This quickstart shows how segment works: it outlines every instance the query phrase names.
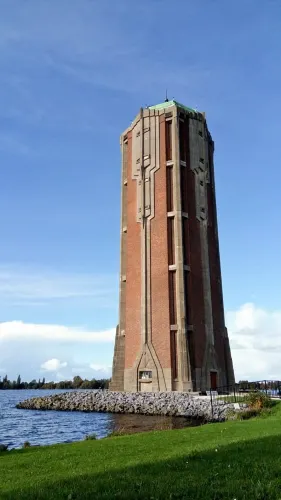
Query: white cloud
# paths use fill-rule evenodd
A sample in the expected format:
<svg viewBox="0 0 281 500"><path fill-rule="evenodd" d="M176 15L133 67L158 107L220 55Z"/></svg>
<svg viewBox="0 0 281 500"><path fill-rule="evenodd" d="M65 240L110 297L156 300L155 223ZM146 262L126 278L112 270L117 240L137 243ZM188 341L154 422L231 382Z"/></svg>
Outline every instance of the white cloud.
<svg viewBox="0 0 281 500"><path fill-rule="evenodd" d="M258 307L251 303L246 303L235 311L229 311L226 315L226 320L228 328L236 379L260 380L265 379L281 379L281 311L268 311Z"/></svg>
<svg viewBox="0 0 281 500"><path fill-rule="evenodd" d="M56 270L47 268L36 268L35 266L27 265L23 266L18 264L0 264L0 298L2 302L23 303L27 301L34 304L38 301L63 300L84 299L90 299L100 305L106 306L115 293L114 282L118 282L117 277L111 276L101 276L93 274L58 272Z"/></svg>
<svg viewBox="0 0 281 500"><path fill-rule="evenodd" d="M81 377L81 374L84 374L89 372L89 369L88 365L82 366L78 365L80 366L75 366L71 368L71 372L74 376L75 375L79 374Z"/></svg>
<svg viewBox="0 0 281 500"><path fill-rule="evenodd" d="M109 376L111 371L110 365L113 353L113 344L115 337L115 328L102 331L89 330L82 327L72 327L63 325L27 323L20 321L12 321L10 322L0 323L0 343L2 340L1 354L3 359L0 359L1 367L5 367L9 371L11 366L10 355L11 350L10 341L15 346L12 350L17 349L17 342L21 347L24 342L31 341L30 345L36 347L36 356L41 357L38 365L44 361L40 353L48 347L48 362L55 360L59 363L67 362L68 377L81 373L88 378L101 376ZM261 308L252 303L246 303L236 310L227 312L226 317L234 365L236 380L246 379L250 380L275 379L281 379L281 310L272 311ZM87 350L87 343L96 344L95 351L97 353L106 346L108 358L105 358L105 363L101 363L97 354L96 360L91 363L83 361L85 347ZM74 343L81 344L81 358L75 367L73 363L73 347ZM64 342L64 349L60 347L60 342ZM57 371L63 367L56 364ZM26 366L22 366L23 372Z"/></svg>
<svg viewBox="0 0 281 500"><path fill-rule="evenodd" d="M114 341L115 335L115 330L114 328L102 331L90 331L85 329L52 324L41 324L25 323L21 321L12 321L8 322L0 323L0 341L33 340L37 342L49 340L48 341L80 342L101 343L109 343Z"/></svg>
<svg viewBox="0 0 281 500"><path fill-rule="evenodd" d="M108 374L109 373L112 371L112 367L107 365L104 365L93 363L91 365L90 363L90 368L95 371L99 372L103 372Z"/></svg>
<svg viewBox="0 0 281 500"><path fill-rule="evenodd" d="M52 372L56 372L62 368L68 367L67 366L67 362L62 362L59 360L55 358L53 359L51 359L41 364L41 368L44 370Z"/></svg>

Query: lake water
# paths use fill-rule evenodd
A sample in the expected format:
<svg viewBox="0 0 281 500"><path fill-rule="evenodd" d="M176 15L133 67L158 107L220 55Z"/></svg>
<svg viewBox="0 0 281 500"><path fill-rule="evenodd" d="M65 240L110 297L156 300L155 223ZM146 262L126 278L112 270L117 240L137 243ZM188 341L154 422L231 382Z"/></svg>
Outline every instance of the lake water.
<svg viewBox="0 0 281 500"><path fill-rule="evenodd" d="M178 417L172 417L112 414L106 413L60 412L52 411L20 410L15 407L18 402L34 397L68 392L64 390L35 390L5 391L1 390L0 395L0 443L5 444L12 448L21 448L25 441L29 441L31 445L45 445L57 443L67 443L82 440L88 435L95 434L99 438L105 437L112 432L121 429L129 433L153 430L180 428L197 424L184 418Z"/></svg>

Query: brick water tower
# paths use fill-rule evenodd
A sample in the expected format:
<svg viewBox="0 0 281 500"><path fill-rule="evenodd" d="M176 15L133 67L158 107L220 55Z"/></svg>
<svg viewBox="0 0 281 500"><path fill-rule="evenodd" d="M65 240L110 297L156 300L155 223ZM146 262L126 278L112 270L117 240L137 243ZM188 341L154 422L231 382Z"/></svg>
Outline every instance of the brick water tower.
<svg viewBox="0 0 281 500"><path fill-rule="evenodd" d="M213 160L214 144L206 123L205 115L174 101L167 100L163 103L142 109L128 129L121 135L122 169L121 252L119 324L116 333L112 380L109 389L120 391L199 391L234 384L234 373L227 330L225 324L219 249Z"/></svg>

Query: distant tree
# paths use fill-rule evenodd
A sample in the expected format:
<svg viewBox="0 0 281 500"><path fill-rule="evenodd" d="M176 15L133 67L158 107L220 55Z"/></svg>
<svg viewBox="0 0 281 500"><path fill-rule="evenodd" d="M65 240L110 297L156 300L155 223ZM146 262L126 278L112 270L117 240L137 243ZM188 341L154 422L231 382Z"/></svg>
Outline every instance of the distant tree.
<svg viewBox="0 0 281 500"><path fill-rule="evenodd" d="M37 381L35 380L37 379L33 379L28 385L30 389L37 389L38 385Z"/></svg>
<svg viewBox="0 0 281 500"><path fill-rule="evenodd" d="M76 389L80 387L83 382L83 379L79 376L75 376L73 379L73 388Z"/></svg>
<svg viewBox="0 0 281 500"><path fill-rule="evenodd" d="M71 389L73 384L72 381L67 381L67 380L65 381L61 381L56 384L56 388L59 389Z"/></svg>
<svg viewBox="0 0 281 500"><path fill-rule="evenodd" d="M240 389L245 390L249 388L249 382L246 380L241 380L243 381L239 381L239 385Z"/></svg>
<svg viewBox="0 0 281 500"><path fill-rule="evenodd" d="M22 384L21 383L21 377L22 376L18 375L16 383L16 387L17 389L21 389Z"/></svg>
<svg viewBox="0 0 281 500"><path fill-rule="evenodd" d="M65 389L65 381L61 381L57 383L56 384L56 388L59 389Z"/></svg>
<svg viewBox="0 0 281 500"><path fill-rule="evenodd" d="M3 389L11 389L11 382L9 380L7 375L5 375L3 379Z"/></svg>
<svg viewBox="0 0 281 500"><path fill-rule="evenodd" d="M1 381L0 376L0 390L15 389L56 389L76 389L80 388L85 389L107 389L109 384L109 380L107 379L95 380L97 379L87 380L88 379L83 380L80 376L75 376L73 381L69 380L61 381L56 383L52 381L53 382L46 382L44 377L41 382L41 380L37 381L34 379L29 382L23 382L20 375L18 375L17 380L11 381L9 380L6 374Z"/></svg>
<svg viewBox="0 0 281 500"><path fill-rule="evenodd" d="M56 388L56 384L53 382L47 382L47 384L46 382L42 388L45 389L54 389Z"/></svg>
<svg viewBox="0 0 281 500"><path fill-rule="evenodd" d="M85 379L80 386L80 389L92 389L93 387L93 382L86 379Z"/></svg>
<svg viewBox="0 0 281 500"><path fill-rule="evenodd" d="M95 388L104 389L108 389L109 385L109 380L107 379L102 379L100 380L96 380L97 387Z"/></svg>

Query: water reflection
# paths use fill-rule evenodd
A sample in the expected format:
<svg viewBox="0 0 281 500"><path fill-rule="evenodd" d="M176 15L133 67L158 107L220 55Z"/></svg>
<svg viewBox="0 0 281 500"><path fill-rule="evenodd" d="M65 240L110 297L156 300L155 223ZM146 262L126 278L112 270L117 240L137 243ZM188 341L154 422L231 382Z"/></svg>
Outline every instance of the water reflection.
<svg viewBox="0 0 281 500"><path fill-rule="evenodd" d="M157 416L150 416L131 414L110 414L110 421L108 424L109 428L109 432L117 432L130 434L132 433L150 431L157 430L180 429L186 427L202 425L200 420L192 420L187 418L181 417Z"/></svg>

